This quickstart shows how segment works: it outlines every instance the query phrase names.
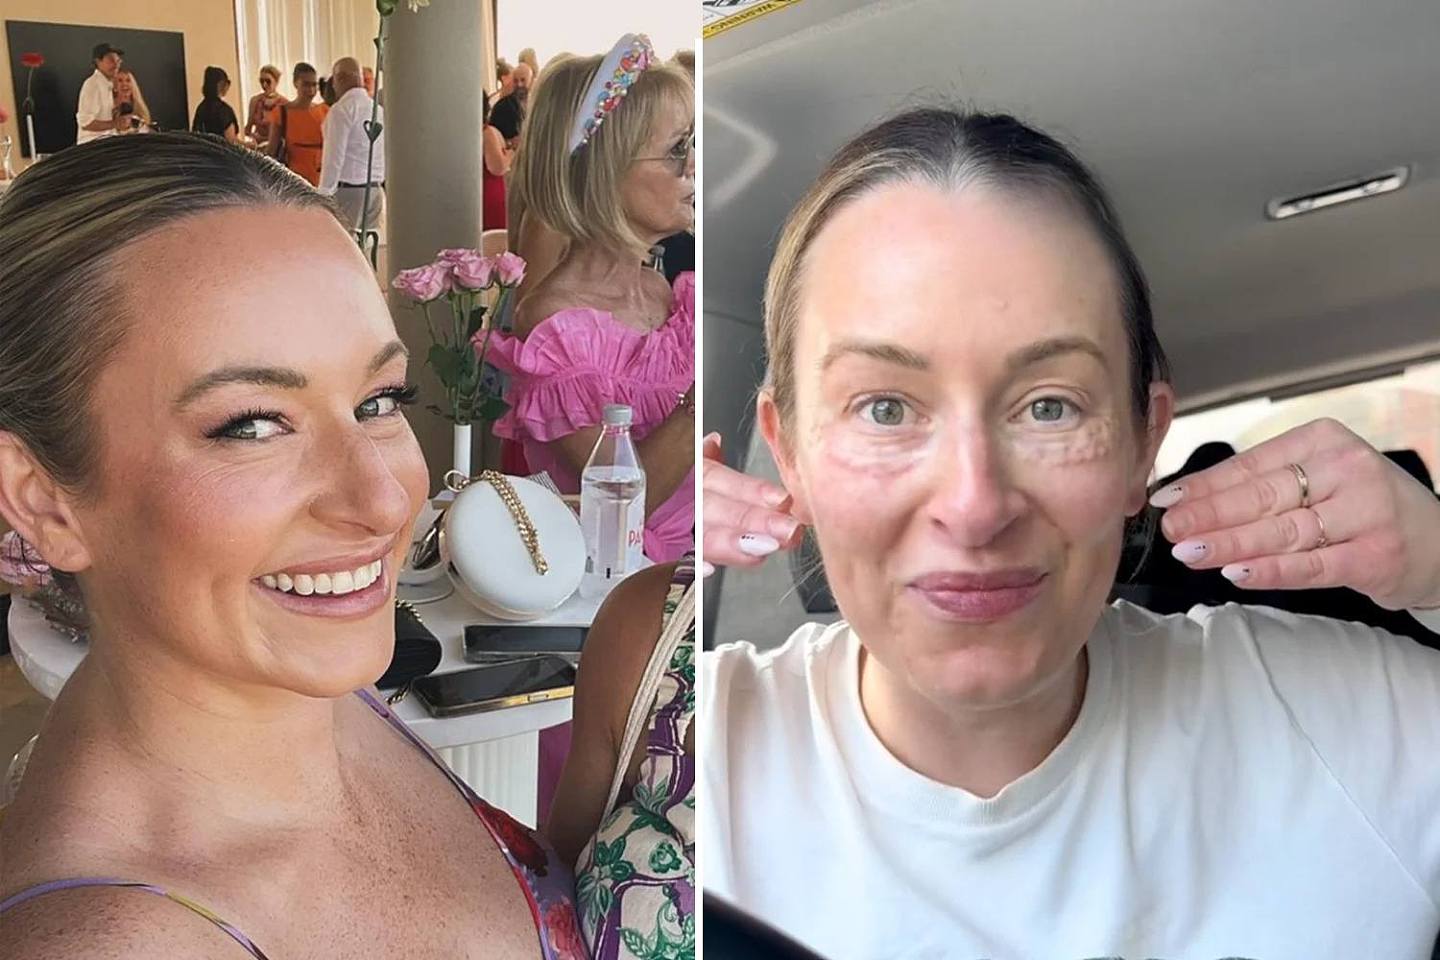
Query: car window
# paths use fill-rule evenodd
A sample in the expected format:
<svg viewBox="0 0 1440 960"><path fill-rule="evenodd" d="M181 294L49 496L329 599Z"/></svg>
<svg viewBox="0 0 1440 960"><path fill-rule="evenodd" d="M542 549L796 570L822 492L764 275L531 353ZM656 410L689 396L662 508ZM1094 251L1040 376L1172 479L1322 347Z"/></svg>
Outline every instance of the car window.
<svg viewBox="0 0 1440 960"><path fill-rule="evenodd" d="M1276 400L1259 398L1177 417L1157 458L1155 477L1167 476L1179 470L1193 451L1201 444L1212 441L1228 442L1239 452L1303 423L1321 417L1336 418L1381 451L1409 449L1418 453L1433 477L1440 474L1440 361L1411 366L1402 374Z"/></svg>

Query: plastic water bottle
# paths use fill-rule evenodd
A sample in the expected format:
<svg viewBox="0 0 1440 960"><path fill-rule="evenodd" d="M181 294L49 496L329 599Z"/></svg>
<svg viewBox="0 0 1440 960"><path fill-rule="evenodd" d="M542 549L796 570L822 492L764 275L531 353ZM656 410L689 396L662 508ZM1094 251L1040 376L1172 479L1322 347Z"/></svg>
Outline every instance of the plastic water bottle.
<svg viewBox="0 0 1440 960"><path fill-rule="evenodd" d="M579 589L582 596L591 599L603 598L619 581L642 567L646 490L646 477L630 434L633 411L628 405L611 404L604 407L602 432L581 475L581 520L587 551L586 569Z"/></svg>

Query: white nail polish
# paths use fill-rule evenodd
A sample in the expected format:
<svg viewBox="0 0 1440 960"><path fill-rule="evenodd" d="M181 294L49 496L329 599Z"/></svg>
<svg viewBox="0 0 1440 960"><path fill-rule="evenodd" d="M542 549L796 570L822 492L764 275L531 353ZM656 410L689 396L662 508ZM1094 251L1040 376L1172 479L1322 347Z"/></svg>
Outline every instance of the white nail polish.
<svg viewBox="0 0 1440 960"><path fill-rule="evenodd" d="M1187 541L1175 545L1172 549L1172 556L1183 563L1192 563L1205 557L1208 552L1208 545L1202 541Z"/></svg>
<svg viewBox="0 0 1440 960"><path fill-rule="evenodd" d="M700 574L702 578L707 578L715 573L715 568L711 563L703 561L700 564Z"/></svg>
<svg viewBox="0 0 1440 960"><path fill-rule="evenodd" d="M778 550L780 545L778 541L772 537L762 534L744 534L739 538L738 546L741 552L751 556L760 557L768 556Z"/></svg>
<svg viewBox="0 0 1440 960"><path fill-rule="evenodd" d="M1172 484L1156 492L1149 500L1150 505L1159 508L1168 508L1179 502L1183 496L1183 488L1177 484Z"/></svg>
<svg viewBox="0 0 1440 960"><path fill-rule="evenodd" d="M1222 575L1233 583L1240 583L1249 579L1253 572L1250 567L1241 565L1226 565L1221 571Z"/></svg>

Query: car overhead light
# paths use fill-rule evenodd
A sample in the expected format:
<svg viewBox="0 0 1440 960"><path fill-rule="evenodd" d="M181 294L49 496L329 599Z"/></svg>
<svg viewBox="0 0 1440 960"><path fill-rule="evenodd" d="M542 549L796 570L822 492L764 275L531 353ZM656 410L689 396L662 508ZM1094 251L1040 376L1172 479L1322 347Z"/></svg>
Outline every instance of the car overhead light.
<svg viewBox="0 0 1440 960"><path fill-rule="evenodd" d="M1266 214L1270 219L1280 220L1356 200L1364 199L1396 191L1406 184L1409 174L1409 167L1401 166L1368 177L1342 182L1307 194L1271 200L1266 204Z"/></svg>

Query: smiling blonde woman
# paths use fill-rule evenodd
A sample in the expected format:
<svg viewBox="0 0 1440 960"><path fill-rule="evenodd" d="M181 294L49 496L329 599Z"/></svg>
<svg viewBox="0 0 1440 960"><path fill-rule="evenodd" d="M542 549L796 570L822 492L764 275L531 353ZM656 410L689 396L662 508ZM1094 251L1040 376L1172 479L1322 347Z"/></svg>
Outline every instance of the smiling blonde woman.
<svg viewBox="0 0 1440 960"><path fill-rule="evenodd" d="M704 472L705 559L751 565L812 527L844 622L803 627L775 651L732 643L704 660L701 716L705 887L833 957L1429 957L1440 917L1440 653L1365 626L1235 605L1166 618L1123 603L1107 604L1127 519L1147 504L1146 481L1174 405L1141 271L1099 183L1062 144L1010 117L933 109L908 112L863 133L841 150L792 213L778 243L765 297L769 376L758 402L759 424L780 468L783 490L725 469L711 440ZM1154 494L1178 556L1251 588L1346 585L1440 628L1440 502L1341 425L1317 421Z"/></svg>
<svg viewBox="0 0 1440 960"><path fill-rule="evenodd" d="M572 958L582 952L568 869L532 834L471 792L369 690L394 650L394 590L413 521L427 494L427 468L405 417L407 356L370 269L329 202L269 159L212 138L162 134L82 144L26 171L0 202L0 513L85 603L90 650L52 706L14 800L0 821L0 954L9 958L242 957L407 956L422 942L438 957ZM282 234L308 254L258 273L234 249L260 249Z"/></svg>

